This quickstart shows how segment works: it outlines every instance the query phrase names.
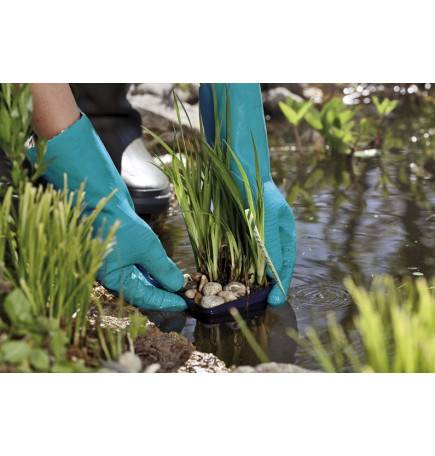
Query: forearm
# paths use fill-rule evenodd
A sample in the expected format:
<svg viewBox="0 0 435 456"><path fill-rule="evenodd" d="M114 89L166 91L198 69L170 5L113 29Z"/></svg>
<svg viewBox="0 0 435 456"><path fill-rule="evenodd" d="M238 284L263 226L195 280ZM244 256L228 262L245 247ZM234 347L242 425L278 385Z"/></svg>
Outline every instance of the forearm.
<svg viewBox="0 0 435 456"><path fill-rule="evenodd" d="M227 96L229 100L230 145L242 163L252 184L255 180L255 159L254 142L257 150L261 177L263 181L271 180L270 169L268 143L260 88L259 84L220 83L201 84L200 93L200 100L201 112L205 125L206 132L209 142L214 142L214 130L209 127L214 125L213 90L215 97L221 130L222 139L226 140L227 130L226 120Z"/></svg>
<svg viewBox="0 0 435 456"><path fill-rule="evenodd" d="M30 84L33 101L33 112L32 117L33 127L37 135L44 138L49 139L55 136L78 120L80 116L80 112L68 83L66 84L55 84L49 83L35 84Z"/></svg>

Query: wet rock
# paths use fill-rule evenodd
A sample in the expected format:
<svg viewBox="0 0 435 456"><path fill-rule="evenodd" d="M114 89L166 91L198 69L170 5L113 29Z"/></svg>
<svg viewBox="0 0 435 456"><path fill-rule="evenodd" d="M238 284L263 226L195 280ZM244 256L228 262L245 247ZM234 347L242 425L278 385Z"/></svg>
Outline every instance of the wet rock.
<svg viewBox="0 0 435 456"><path fill-rule="evenodd" d="M201 301L201 303L202 307L207 308L212 308L222 304L225 302L224 298L217 296L213 295L211 296L204 296Z"/></svg>
<svg viewBox="0 0 435 456"><path fill-rule="evenodd" d="M236 368L231 372L235 373L312 373L317 371L308 370L293 364L282 363L268 362L270 363L265 363L254 366L240 366Z"/></svg>
<svg viewBox="0 0 435 456"><path fill-rule="evenodd" d="M118 361L120 365L124 367L130 372L138 372L140 371L142 367L142 363L140 358L132 352L131 351L127 352L126 352L121 355Z"/></svg>
<svg viewBox="0 0 435 456"><path fill-rule="evenodd" d="M199 272L195 272L191 274L192 280L197 281L195 282L200 282L201 278L202 278L203 274Z"/></svg>
<svg viewBox="0 0 435 456"><path fill-rule="evenodd" d="M198 291L201 293L206 283L208 283L208 280L206 276L204 275L202 275L199 284Z"/></svg>
<svg viewBox="0 0 435 456"><path fill-rule="evenodd" d="M204 285L204 286L202 290L202 294L205 296L212 296L217 294L222 291L222 285L216 282L209 282Z"/></svg>
<svg viewBox="0 0 435 456"><path fill-rule="evenodd" d="M194 351L184 365L179 368L177 372L182 373L226 373L230 370L226 367L225 363L212 353L206 353L198 351Z"/></svg>
<svg viewBox="0 0 435 456"><path fill-rule="evenodd" d="M223 298L225 302L230 302L235 300L238 299L238 296L234 293L231 291L222 291L217 294L217 295Z"/></svg>
<svg viewBox="0 0 435 456"><path fill-rule="evenodd" d="M194 299L197 293L198 292L194 289L189 289L184 293L186 297L186 298L190 299Z"/></svg>
<svg viewBox="0 0 435 456"><path fill-rule="evenodd" d="M223 288L224 291L230 291L234 293L237 297L241 297L246 295L247 291L247 289L245 285L239 282L231 282L226 285Z"/></svg>

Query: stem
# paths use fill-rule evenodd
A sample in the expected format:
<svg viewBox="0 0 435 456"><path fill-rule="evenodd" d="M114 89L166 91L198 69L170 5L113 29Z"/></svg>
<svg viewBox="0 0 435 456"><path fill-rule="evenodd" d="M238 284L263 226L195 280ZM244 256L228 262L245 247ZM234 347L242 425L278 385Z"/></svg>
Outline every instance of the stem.
<svg viewBox="0 0 435 456"><path fill-rule="evenodd" d="M293 125L293 127L296 143L297 147L300 152L303 152L303 147L300 135L298 129L297 125Z"/></svg>

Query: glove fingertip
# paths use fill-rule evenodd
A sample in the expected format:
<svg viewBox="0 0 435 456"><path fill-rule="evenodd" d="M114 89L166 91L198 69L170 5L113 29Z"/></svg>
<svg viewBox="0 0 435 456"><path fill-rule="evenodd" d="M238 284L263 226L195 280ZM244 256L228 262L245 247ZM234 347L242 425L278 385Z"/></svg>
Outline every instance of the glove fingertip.
<svg viewBox="0 0 435 456"><path fill-rule="evenodd" d="M272 289L268 296L267 301L271 306L280 306L286 303L287 299L287 296L283 294L282 290L280 289L278 285L275 285Z"/></svg>

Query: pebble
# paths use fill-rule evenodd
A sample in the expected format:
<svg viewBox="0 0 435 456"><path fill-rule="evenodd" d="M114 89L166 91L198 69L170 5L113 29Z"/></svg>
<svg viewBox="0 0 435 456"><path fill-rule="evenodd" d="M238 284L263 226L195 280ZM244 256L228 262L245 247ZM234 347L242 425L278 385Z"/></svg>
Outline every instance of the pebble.
<svg viewBox="0 0 435 456"><path fill-rule="evenodd" d="M205 296L209 296L216 295L220 292L222 291L222 285L216 282L209 282L204 285L204 286L202 290L202 294Z"/></svg>
<svg viewBox="0 0 435 456"><path fill-rule="evenodd" d="M198 272L195 272L191 274L192 281L193 280L197 282L199 282L200 281L202 277L202 273Z"/></svg>
<svg viewBox="0 0 435 456"><path fill-rule="evenodd" d="M142 364L141 360L137 355L130 351L123 353L118 360L119 364L126 368L131 372L139 372L142 368Z"/></svg>
<svg viewBox="0 0 435 456"><path fill-rule="evenodd" d="M190 281L186 283L184 287L185 290L196 289L197 289L198 285L198 283L194 281Z"/></svg>
<svg viewBox="0 0 435 456"><path fill-rule="evenodd" d="M186 298L190 299L194 299L196 295L197 291L194 289L189 289L184 293L186 297Z"/></svg>
<svg viewBox="0 0 435 456"><path fill-rule="evenodd" d="M225 302L224 298L217 296L214 295L210 296L204 296L201 301L201 303L202 307L207 308L212 308L220 305L225 303Z"/></svg>
<svg viewBox="0 0 435 456"><path fill-rule="evenodd" d="M194 299L194 300L196 304L200 304L203 297L201 293L197 291L196 292Z"/></svg>
<svg viewBox="0 0 435 456"><path fill-rule="evenodd" d="M245 285L239 282L231 282L226 285L223 288L224 291L230 291L234 293L237 297L245 296L247 291Z"/></svg>
<svg viewBox="0 0 435 456"><path fill-rule="evenodd" d="M206 276L204 275L202 275L199 283L199 287L198 288L199 292L202 292L202 290L206 283L208 283L208 280Z"/></svg>
<svg viewBox="0 0 435 456"><path fill-rule="evenodd" d="M238 299L238 296L234 293L231 291L221 291L216 295L223 298L225 302L230 302L235 300Z"/></svg>

